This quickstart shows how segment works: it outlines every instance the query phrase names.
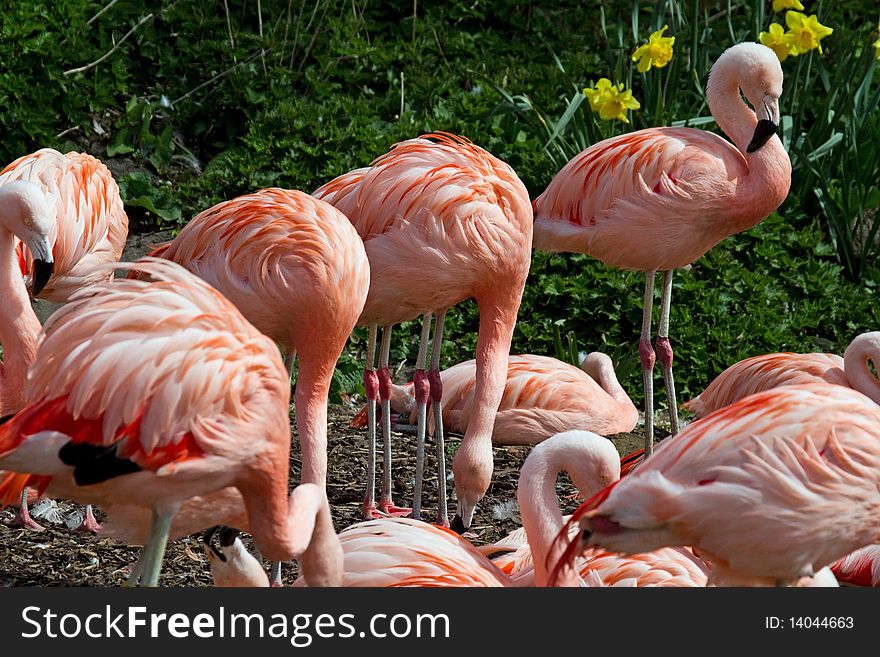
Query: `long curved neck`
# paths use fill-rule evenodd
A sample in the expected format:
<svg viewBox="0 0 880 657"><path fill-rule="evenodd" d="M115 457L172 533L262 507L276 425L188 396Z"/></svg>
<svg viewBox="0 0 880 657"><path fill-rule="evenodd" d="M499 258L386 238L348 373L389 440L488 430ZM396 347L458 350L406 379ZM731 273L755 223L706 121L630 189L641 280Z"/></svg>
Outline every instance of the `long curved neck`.
<svg viewBox="0 0 880 657"><path fill-rule="evenodd" d="M0 214L0 342L3 348L3 360L0 364L0 416L13 414L24 406L24 389L28 370L35 359L41 325L34 312L15 256L15 237L6 227Z"/></svg>
<svg viewBox="0 0 880 657"><path fill-rule="evenodd" d="M581 369L597 382L614 400L621 404L628 406L632 405L630 398L619 382L610 359L594 352L587 355L581 365Z"/></svg>
<svg viewBox="0 0 880 657"><path fill-rule="evenodd" d="M556 481L559 473L567 469L565 463L561 462L559 451L555 449L539 449L532 451L521 469L518 499L523 523L532 554L535 571L535 585L542 587L547 585L549 574L548 564L556 563L560 559L565 548L565 542L560 541L554 548L554 540L564 524L556 490ZM557 586L579 586L577 574L572 567L568 565L557 580ZM550 442L544 443L541 447L547 446Z"/></svg>
<svg viewBox="0 0 880 657"><path fill-rule="evenodd" d="M871 363L877 372L880 367L880 332L870 332L858 336L851 342L844 355L844 370L851 387L872 399L875 403L880 404L880 380L871 370Z"/></svg>
<svg viewBox="0 0 880 657"><path fill-rule="evenodd" d="M717 61L710 74L706 88L706 93L709 109L719 128L727 135L744 157L748 168L748 174L739 178L736 185L736 205L726 219L737 232L751 228L777 209L787 195L791 180L791 162L778 135L774 135L762 146L752 153L746 152L758 121L755 113L742 98L737 80L737 69L740 63L730 58ZM736 216L736 208L742 208L741 218Z"/></svg>
<svg viewBox="0 0 880 657"><path fill-rule="evenodd" d="M283 517L272 501L278 498L270 492L254 497L252 490L245 495L250 524L250 531L257 547L265 557L273 561L299 560L304 578L309 586L340 586L343 578L343 553L340 541L334 529L328 501L323 489L316 484L306 483L296 487L289 497L282 498L288 505Z"/></svg>

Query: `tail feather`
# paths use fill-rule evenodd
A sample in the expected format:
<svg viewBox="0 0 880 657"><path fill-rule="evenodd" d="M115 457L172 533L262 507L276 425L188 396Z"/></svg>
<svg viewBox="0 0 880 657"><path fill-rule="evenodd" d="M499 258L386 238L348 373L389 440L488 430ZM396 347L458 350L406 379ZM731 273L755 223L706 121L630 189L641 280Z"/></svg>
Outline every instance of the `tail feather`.
<svg viewBox="0 0 880 657"><path fill-rule="evenodd" d="M355 428L363 428L367 427L368 421L368 410L365 405L354 417L351 421L350 427Z"/></svg>

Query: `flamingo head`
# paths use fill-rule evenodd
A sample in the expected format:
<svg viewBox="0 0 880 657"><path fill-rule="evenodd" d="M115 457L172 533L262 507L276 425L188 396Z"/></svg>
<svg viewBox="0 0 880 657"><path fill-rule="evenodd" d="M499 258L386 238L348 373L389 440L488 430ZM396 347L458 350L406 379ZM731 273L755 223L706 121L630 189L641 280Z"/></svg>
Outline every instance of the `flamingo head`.
<svg viewBox="0 0 880 657"><path fill-rule="evenodd" d="M463 443L453 458L453 472L455 484L456 496L458 506L456 516L451 525L452 530L461 533L470 527L477 504L483 497L488 489L491 479L493 467L491 440Z"/></svg>
<svg viewBox="0 0 880 657"><path fill-rule="evenodd" d="M212 576L215 586L232 587L264 587L270 584L266 573L259 561L247 550L239 537L239 530L222 526L214 526L203 534L204 549L211 569Z"/></svg>
<svg viewBox="0 0 880 657"><path fill-rule="evenodd" d="M41 188L34 183L19 180L6 183L0 189L0 223L21 240L29 249L33 258L32 295L37 295L45 286L54 270L54 261L50 236L54 220L54 214Z"/></svg>

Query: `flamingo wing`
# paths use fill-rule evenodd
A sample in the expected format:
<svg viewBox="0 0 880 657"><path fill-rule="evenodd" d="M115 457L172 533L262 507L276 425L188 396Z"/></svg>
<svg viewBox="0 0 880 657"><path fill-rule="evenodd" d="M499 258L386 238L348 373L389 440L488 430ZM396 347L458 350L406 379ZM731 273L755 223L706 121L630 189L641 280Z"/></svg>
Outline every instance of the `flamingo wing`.
<svg viewBox="0 0 880 657"><path fill-rule="evenodd" d="M28 406L0 427L0 468L47 476L71 473L77 486L84 486L145 469L161 476L184 470L194 475L201 468L223 469L233 463L235 449L252 456L256 446L234 443L224 439L234 428L255 421L254 413L265 395L290 395L287 377L274 343L251 326L232 305L211 286L171 262L143 260L135 266L149 274L156 282L120 279L75 293L70 302L50 318L26 388ZM5 499L15 493L7 485Z"/></svg>

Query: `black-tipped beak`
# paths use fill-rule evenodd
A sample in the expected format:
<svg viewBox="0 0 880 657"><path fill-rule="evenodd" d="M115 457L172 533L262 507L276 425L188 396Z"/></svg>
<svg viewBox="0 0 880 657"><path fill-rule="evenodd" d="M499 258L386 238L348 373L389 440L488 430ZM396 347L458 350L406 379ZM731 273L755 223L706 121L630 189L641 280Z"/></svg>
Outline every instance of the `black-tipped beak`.
<svg viewBox="0 0 880 657"><path fill-rule="evenodd" d="M239 535L239 531L235 528L223 527L220 532L219 539L221 547L227 547L231 546Z"/></svg>
<svg viewBox="0 0 880 657"><path fill-rule="evenodd" d="M43 289L49 280L54 270L54 262L48 262L34 258L33 265L32 288L32 295L37 296Z"/></svg>
<svg viewBox="0 0 880 657"><path fill-rule="evenodd" d="M204 544L217 558L224 562L227 560L225 555L218 549L214 543L215 538L219 533L221 536L221 546L222 544L222 533L229 530L224 526L219 525L210 528L203 533L202 538ZM234 541L234 536L232 540Z"/></svg>
<svg viewBox="0 0 880 657"><path fill-rule="evenodd" d="M466 531L463 521L460 515L456 515L450 525L450 529L460 535Z"/></svg>
<svg viewBox="0 0 880 657"><path fill-rule="evenodd" d="M778 125L768 119L760 119L757 124L753 137L747 148L747 152L751 153L762 147L778 130Z"/></svg>

